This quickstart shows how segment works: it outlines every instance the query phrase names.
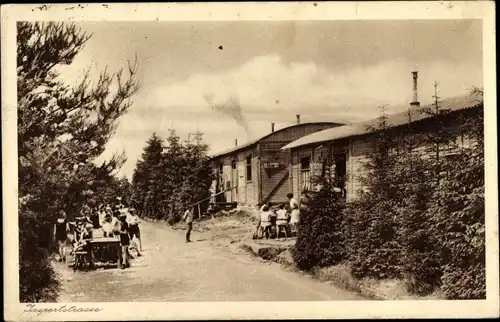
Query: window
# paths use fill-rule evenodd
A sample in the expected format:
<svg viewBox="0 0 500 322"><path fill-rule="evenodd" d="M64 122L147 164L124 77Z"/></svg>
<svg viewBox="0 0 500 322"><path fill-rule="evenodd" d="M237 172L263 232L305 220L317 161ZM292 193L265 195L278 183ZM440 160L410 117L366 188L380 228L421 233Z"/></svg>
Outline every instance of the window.
<svg viewBox="0 0 500 322"><path fill-rule="evenodd" d="M310 190L310 184L311 186L310 177L310 157L304 157L306 158L302 158L300 163L301 165L301 181L302 189L305 189Z"/></svg>
<svg viewBox="0 0 500 322"><path fill-rule="evenodd" d="M232 169L236 169L236 162L234 159L231 164L232 168Z"/></svg>
<svg viewBox="0 0 500 322"><path fill-rule="evenodd" d="M223 165L221 162L219 165L218 181L219 183L218 191L223 191L225 189L224 186L224 180Z"/></svg>
<svg viewBox="0 0 500 322"><path fill-rule="evenodd" d="M251 181L252 179L252 157L250 154L246 159L246 179L247 181Z"/></svg>

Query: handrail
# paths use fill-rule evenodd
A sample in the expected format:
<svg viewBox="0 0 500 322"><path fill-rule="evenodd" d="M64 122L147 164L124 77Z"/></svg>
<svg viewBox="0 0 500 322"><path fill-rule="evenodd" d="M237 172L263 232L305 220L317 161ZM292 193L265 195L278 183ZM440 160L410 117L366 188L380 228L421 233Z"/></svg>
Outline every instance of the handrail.
<svg viewBox="0 0 500 322"><path fill-rule="evenodd" d="M236 188L238 187L236 186L233 187L229 189L225 189L225 190L210 196L206 198L196 202L188 206L188 208L196 206L203 202L204 202L213 198L214 197L227 192L231 191Z"/></svg>

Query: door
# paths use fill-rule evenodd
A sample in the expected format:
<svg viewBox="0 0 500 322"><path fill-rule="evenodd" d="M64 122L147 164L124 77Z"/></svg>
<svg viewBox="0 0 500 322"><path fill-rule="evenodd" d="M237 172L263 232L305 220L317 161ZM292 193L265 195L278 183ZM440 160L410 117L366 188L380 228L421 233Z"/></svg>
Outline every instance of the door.
<svg viewBox="0 0 500 322"><path fill-rule="evenodd" d="M338 153L334 154L334 162L335 170L334 175L336 188L337 187L343 190L343 197L345 198L345 191L346 186L345 184L346 180L347 166L347 154L345 153Z"/></svg>
<svg viewBox="0 0 500 322"><path fill-rule="evenodd" d="M238 168L238 187L237 191L238 197L238 202L243 205L246 201L246 187L247 181L245 175L246 166L244 162L239 162L237 166Z"/></svg>
<svg viewBox="0 0 500 322"><path fill-rule="evenodd" d="M232 161L231 170L231 202L238 202L238 172L236 159Z"/></svg>

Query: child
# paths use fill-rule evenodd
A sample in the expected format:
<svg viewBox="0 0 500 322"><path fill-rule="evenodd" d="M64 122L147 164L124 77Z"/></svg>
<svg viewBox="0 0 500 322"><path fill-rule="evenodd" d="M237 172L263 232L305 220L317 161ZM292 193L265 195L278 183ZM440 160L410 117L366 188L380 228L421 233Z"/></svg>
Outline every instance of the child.
<svg viewBox="0 0 500 322"><path fill-rule="evenodd" d="M89 262L92 266L94 262L93 258L93 255L90 242L92 239L93 232L92 234L93 227L91 223L86 223L84 227L82 232L80 234L80 239L76 241L75 248L75 252L78 251L86 251L87 253L88 262Z"/></svg>
<svg viewBox="0 0 500 322"><path fill-rule="evenodd" d="M81 236L83 232L85 227L84 224L84 218L82 217L77 217L75 221L74 238L74 244L73 242L74 248L75 248L81 238Z"/></svg>
<svg viewBox="0 0 500 322"><path fill-rule="evenodd" d="M54 235L58 248L59 257L58 261L66 262L66 258L65 251L66 242L69 231L69 224L67 220L66 213L61 210L58 215L59 215L56 223L54 227Z"/></svg>
<svg viewBox="0 0 500 322"><path fill-rule="evenodd" d="M261 208L262 210L260 217L260 226L263 231L263 235L267 236L266 237L266 239L269 239L270 228L271 226L271 222L270 220L271 214L267 205L266 205Z"/></svg>
<svg viewBox="0 0 500 322"><path fill-rule="evenodd" d="M285 204L281 204L279 208L280 208L277 212L277 222L276 220L277 228L277 235L278 239L280 234L281 230L283 230L285 234L285 238L288 238L288 216L287 211L285 208Z"/></svg>
<svg viewBox="0 0 500 322"><path fill-rule="evenodd" d="M129 228L130 240L132 241L135 235L136 239L137 238L139 245L139 251L142 252L142 247L141 236L140 232L139 225L141 221L137 214L136 210L134 208L130 208L129 210L128 219ZM138 251L138 256L141 256L139 252Z"/></svg>
<svg viewBox="0 0 500 322"><path fill-rule="evenodd" d="M271 236L271 238L274 238L278 235L276 234L277 228L276 224L277 220L277 216L275 208L271 206L270 202L268 205L270 216L270 221L271 225L270 225L269 229Z"/></svg>
<svg viewBox="0 0 500 322"><path fill-rule="evenodd" d="M120 220L120 229L119 233L120 237L120 242L122 257L121 265L121 269L124 269L130 267L128 255L128 248L130 244L129 229L128 222L127 224L126 218L127 218L125 214L121 214L119 218Z"/></svg>
<svg viewBox="0 0 500 322"><path fill-rule="evenodd" d="M103 233L103 237L107 238L111 238L114 236L113 227L113 223L111 214L107 213L109 214L106 214L103 221L101 225L102 227Z"/></svg>
<svg viewBox="0 0 500 322"><path fill-rule="evenodd" d="M120 219L119 219L122 214L120 210L115 210L115 211L111 220L111 223L114 235L117 236L120 234L121 225L120 223Z"/></svg>

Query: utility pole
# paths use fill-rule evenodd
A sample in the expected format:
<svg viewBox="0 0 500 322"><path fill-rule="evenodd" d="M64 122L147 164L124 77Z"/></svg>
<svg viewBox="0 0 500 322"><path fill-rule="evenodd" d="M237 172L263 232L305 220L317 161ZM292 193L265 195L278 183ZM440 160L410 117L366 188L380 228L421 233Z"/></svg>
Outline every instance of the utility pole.
<svg viewBox="0 0 500 322"><path fill-rule="evenodd" d="M188 142L191 142L191 137L193 137L193 139L196 145L200 145L202 141L203 137L203 132L200 131L199 128L198 126L196 132L192 133L193 132L188 133Z"/></svg>

